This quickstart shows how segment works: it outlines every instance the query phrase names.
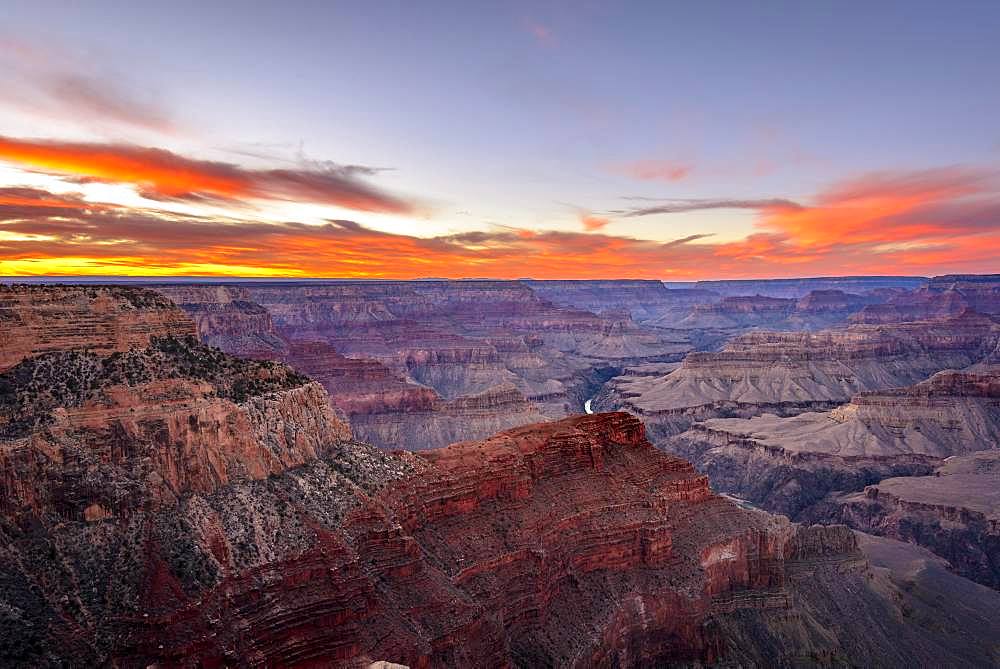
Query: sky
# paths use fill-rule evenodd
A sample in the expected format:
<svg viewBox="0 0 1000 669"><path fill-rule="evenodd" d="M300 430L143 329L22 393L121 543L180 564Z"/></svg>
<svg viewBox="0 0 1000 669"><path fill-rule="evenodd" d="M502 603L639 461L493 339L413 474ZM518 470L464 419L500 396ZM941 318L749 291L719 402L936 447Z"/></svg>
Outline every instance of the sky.
<svg viewBox="0 0 1000 669"><path fill-rule="evenodd" d="M421 277L726 279L863 274L1000 273L1000 2L973 2L469 2L61 2L0 0L0 275L98 275L413 278Z"/></svg>

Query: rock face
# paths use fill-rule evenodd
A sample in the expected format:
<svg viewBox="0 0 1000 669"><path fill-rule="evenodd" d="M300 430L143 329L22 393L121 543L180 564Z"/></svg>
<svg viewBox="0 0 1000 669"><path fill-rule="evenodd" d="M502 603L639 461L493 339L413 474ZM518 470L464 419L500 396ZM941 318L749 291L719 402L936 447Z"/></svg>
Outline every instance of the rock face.
<svg viewBox="0 0 1000 669"><path fill-rule="evenodd" d="M287 344L276 331L269 312L260 305L253 302L244 287L231 285L202 285L182 284L178 285L157 285L156 290L174 302L195 322L199 336L203 342L221 349L228 353L242 357L269 359L281 359L287 352Z"/></svg>
<svg viewBox="0 0 1000 669"><path fill-rule="evenodd" d="M898 277L884 276L862 277L830 277L760 280L737 280L701 281L685 286L693 288L713 291L723 296L754 295L761 295L769 297L800 299L812 291L838 290L848 293L862 294L871 291L892 289L915 290L926 284L928 279L921 277Z"/></svg>
<svg viewBox="0 0 1000 669"><path fill-rule="evenodd" d="M167 300L154 292L137 288L113 286L64 286L16 285L0 285L0 371L9 368L27 356L53 351L81 348L104 354L146 345L153 336L183 336L195 333L192 323Z"/></svg>
<svg viewBox="0 0 1000 669"><path fill-rule="evenodd" d="M525 283L506 281L430 281L422 282L350 282L156 286L196 319L203 340L235 354L284 361L322 383L359 436L383 448L435 448L457 440L481 438L502 429L580 411L602 381L627 364L678 359L692 347L685 336L641 328L622 312L599 315L542 301ZM656 281L642 288L654 294L667 291Z"/></svg>
<svg viewBox="0 0 1000 669"><path fill-rule="evenodd" d="M721 298L718 294L708 290L687 288L668 289L661 281L587 280L583 281L524 281L538 296L557 305L588 311L597 314L625 309L633 320L640 323L651 322L672 323L684 317L693 306L715 303Z"/></svg>
<svg viewBox="0 0 1000 669"><path fill-rule="evenodd" d="M376 659L412 666L641 666L758 660L765 664L786 664L805 653L901 666L935 657L982 662L984 649L911 624L895 607L906 595L874 577L853 535L843 527L797 528L760 512L746 511L715 495L687 463L654 450L638 421L624 414L604 414L518 428L489 439L416 454L389 455L345 441L329 448L315 460L261 480L241 479L208 493L191 490L172 505L58 520L44 507L5 508L0 547L4 599L0 655L7 666L110 662L123 667L158 665L362 666ZM832 634L822 618L838 605L851 607L852 615ZM862 629L877 617L879 634ZM993 633L988 617L974 622Z"/></svg>
<svg viewBox="0 0 1000 669"><path fill-rule="evenodd" d="M800 527L762 512L745 510L711 492L707 479L686 462L653 448L640 421L624 413L600 414L514 428L487 439L419 453L389 453L352 441L320 387L280 363L237 359L185 337L156 336L123 352L62 350L21 358L0 376L0 662L11 667L84 666L368 666L388 663L413 667L518 666L603 667L746 665L790 666L809 656L826 665L857 664L887 666L986 665L996 657L995 593L901 583L869 564L866 549L846 527ZM932 620L909 615L930 593L938 609Z"/></svg>
<svg viewBox="0 0 1000 669"><path fill-rule="evenodd" d="M1000 275L948 275L934 278L923 288L893 296L885 303L868 306L850 318L853 323L883 323L902 322L956 316L968 310L983 314L1000 315Z"/></svg>
<svg viewBox="0 0 1000 669"><path fill-rule="evenodd" d="M692 460L720 489L738 495L766 509L787 514L794 518L833 491L853 491L888 477L928 475L944 458L995 448L1000 441L1000 371L941 372L915 386L857 395L851 402L826 412L809 412L786 418L768 415L747 419L712 419L693 425L687 432L667 440L662 447Z"/></svg>
<svg viewBox="0 0 1000 669"><path fill-rule="evenodd" d="M189 492L206 494L240 478L259 479L312 460L351 434L334 416L322 388L282 365L233 359L190 338L152 338L151 346L105 357L78 351L49 353L26 359L0 375L0 505L7 512L28 509L37 516L54 515L73 520L93 520L115 515L127 517L139 509L174 503Z"/></svg>
<svg viewBox="0 0 1000 669"><path fill-rule="evenodd" d="M920 545L947 560L948 566L960 574L992 588L1000 589L1000 452L990 451L949 458L929 476L886 479L859 492L831 497L813 516L827 521L842 520L866 532Z"/></svg>
<svg viewBox="0 0 1000 669"><path fill-rule="evenodd" d="M785 332L752 332L733 339L719 353L690 353L677 369L659 378L621 376L607 385L596 407L603 409L622 408L644 417L656 437L679 433L698 420L728 416L747 417L767 412L789 416L809 410L830 409L858 393L912 385L943 369L960 369L980 361L995 350L1000 326L989 317L966 312L962 316L941 320L880 326L859 325L813 333Z"/></svg>
<svg viewBox="0 0 1000 669"><path fill-rule="evenodd" d="M716 302L697 304L691 307L681 319L671 319L671 314L652 321L651 325L664 326L686 330L719 331L730 335L753 329L790 330L817 330L843 324L866 305L882 302L883 298L874 294L858 295L836 290L813 290L800 299L770 297L761 295L745 296L727 296Z"/></svg>

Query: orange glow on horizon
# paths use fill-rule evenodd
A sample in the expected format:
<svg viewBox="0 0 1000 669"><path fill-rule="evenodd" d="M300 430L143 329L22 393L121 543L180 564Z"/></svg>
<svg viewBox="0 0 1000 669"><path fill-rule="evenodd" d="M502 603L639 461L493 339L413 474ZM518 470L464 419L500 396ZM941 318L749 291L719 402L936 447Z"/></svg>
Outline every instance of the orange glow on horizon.
<svg viewBox="0 0 1000 669"><path fill-rule="evenodd" d="M713 242L707 234L689 234L667 242L613 235L604 231L614 217L579 211L580 232L503 227L426 238L378 231L345 219L322 225L247 220L245 209L234 206L232 218L173 213L119 204L92 205L80 195L62 195L31 187L0 187L0 275L79 274L257 276L375 278L471 277L518 278L738 278L860 274L912 274L995 271L995 250L1000 247L1000 189L977 171L954 169L869 175L825 190L812 198L813 204L770 205L778 200L757 200L756 232L737 241ZM85 192L90 181L123 184L164 197L189 198L194 207L204 197L238 203L241 197L312 198L368 210L400 213L410 205L355 181L349 173L246 169L235 165L189 159L167 151L135 146L61 143L0 138L0 159L28 168L72 177Z"/></svg>

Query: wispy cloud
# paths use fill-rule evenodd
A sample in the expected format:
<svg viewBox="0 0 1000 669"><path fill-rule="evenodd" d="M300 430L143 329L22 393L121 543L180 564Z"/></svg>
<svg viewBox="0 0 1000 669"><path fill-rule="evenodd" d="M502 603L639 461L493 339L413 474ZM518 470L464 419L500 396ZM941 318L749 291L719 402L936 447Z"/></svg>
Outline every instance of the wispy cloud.
<svg viewBox="0 0 1000 669"><path fill-rule="evenodd" d="M802 208L795 201L779 198L767 199L682 199L662 200L657 204L649 206L615 210L609 213L626 217L637 217L664 214L671 214L714 209L748 209L760 211L780 209L781 210Z"/></svg>
<svg viewBox="0 0 1000 669"><path fill-rule="evenodd" d="M166 150L122 144L73 143L0 137L0 161L7 161L29 169L91 181L132 184L145 196L155 199L203 199L236 200L249 198L302 201L336 205L350 210L393 213L409 213L413 211L413 203L386 193L358 178L377 172L372 168L318 162L307 168L249 169L230 163L191 159Z"/></svg>
<svg viewBox="0 0 1000 669"><path fill-rule="evenodd" d="M584 212L583 211L580 216L580 221L584 229L588 231L593 231L600 230L607 226L611 221L607 218Z"/></svg>
<svg viewBox="0 0 1000 669"><path fill-rule="evenodd" d="M36 114L100 124L119 125L161 132L173 132L177 124L155 94L116 72L103 71L96 74L97 65L63 53L56 49L43 49L8 36L0 35L0 103Z"/></svg>
<svg viewBox="0 0 1000 669"><path fill-rule="evenodd" d="M647 181L656 181L669 183L681 181L689 177L694 170L694 166L680 161L666 160L645 159L612 165L611 168L613 172L638 180Z"/></svg>
<svg viewBox="0 0 1000 669"><path fill-rule="evenodd" d="M555 39L554 34L551 28L533 19L527 18L522 21L523 28L541 45L546 46L553 46Z"/></svg>
<svg viewBox="0 0 1000 669"><path fill-rule="evenodd" d="M377 231L353 221L339 220L320 225L179 216L157 211L88 203L75 196L24 188L0 188L0 273L145 273L376 277L470 276L568 278L766 277L854 273L930 274L957 271L994 271L1000 240L1000 190L986 172L950 170L871 175L833 185L810 199L811 205L760 208L757 232L739 241L713 242L710 233L696 233L665 242L605 234L602 227L586 232L564 232L511 228L469 232L425 238Z"/></svg>

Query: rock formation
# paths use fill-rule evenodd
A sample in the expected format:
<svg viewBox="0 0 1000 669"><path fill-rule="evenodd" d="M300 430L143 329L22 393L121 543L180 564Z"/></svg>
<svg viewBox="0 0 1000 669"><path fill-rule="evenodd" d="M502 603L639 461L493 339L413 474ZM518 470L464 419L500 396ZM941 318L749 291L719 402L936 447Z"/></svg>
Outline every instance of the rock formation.
<svg viewBox="0 0 1000 669"><path fill-rule="evenodd" d="M863 276L853 277L826 277L759 280L734 280L700 281L690 284L684 284L685 287L712 291L723 296L762 295L767 297L800 299L812 291L821 290L837 290L849 293L862 294L873 291L891 289L915 290L926 284L929 280L923 277ZM674 284L667 283L669 288Z"/></svg>
<svg viewBox="0 0 1000 669"><path fill-rule="evenodd" d="M0 371L9 368L25 357L46 352L77 348L103 353L127 351L132 346L145 346L153 336L182 336L195 333L193 325L170 301L151 291L115 286L82 286L0 285Z"/></svg>
<svg viewBox="0 0 1000 669"><path fill-rule="evenodd" d="M956 316L967 310L983 314L1000 315L1000 275L949 275L934 278L924 287L892 296L886 303L867 306L850 318L853 323L887 323L913 321Z"/></svg>
<svg viewBox="0 0 1000 669"><path fill-rule="evenodd" d="M625 309L633 320L640 323L651 322L671 323L681 319L696 305L710 304L719 300L721 296L709 290L686 288L668 289L661 281L589 280L559 281L548 280L542 281L531 280L524 282L541 298L557 305L580 309L597 314Z"/></svg>
<svg viewBox="0 0 1000 669"><path fill-rule="evenodd" d="M201 339L233 354L282 360L325 385L336 407L347 415L358 435L384 448L434 448L457 440L481 438L504 428L580 411L601 382L626 365L681 358L692 347L685 336L641 328L625 312L599 315L542 301L525 283L506 281L428 281L424 282L333 282L158 285L156 289L171 297L198 322Z"/></svg>
<svg viewBox="0 0 1000 669"><path fill-rule="evenodd" d="M689 463L659 451L646 439L642 422L624 413L583 416L515 428L490 438L417 453L388 453L352 440L319 386L279 363L238 359L186 337L154 336L119 351L60 350L19 357L0 378L0 664L13 667L84 666L367 666L388 663L413 667L516 666L607 667L799 664L804 656L822 665L988 665L995 657L997 592L975 592L952 582L902 581L884 555L912 564L913 547L859 539L845 527L802 527L759 511L745 510L714 493ZM935 616L925 617L927 596L935 597Z"/></svg>
<svg viewBox="0 0 1000 669"><path fill-rule="evenodd" d="M944 458L995 448L1000 441L1000 370L941 373L911 387L858 394L852 401L827 412L806 412L793 417L761 416L748 419L712 419L693 425L688 431L664 441L661 446L693 461L721 490L735 494L769 510L795 517L833 491L853 491L888 477L928 475Z"/></svg>
<svg viewBox="0 0 1000 669"><path fill-rule="evenodd" d="M234 285L190 284L168 285L156 285L156 290L170 299L194 320L201 340L228 353L242 357L273 359L280 359L287 353L287 344L277 332L267 309L252 301L245 287Z"/></svg>
<svg viewBox="0 0 1000 669"><path fill-rule="evenodd" d="M1000 590L1000 452L988 451L949 458L928 476L885 479L858 492L833 496L812 515L827 522L843 521L866 532L921 545L946 560L949 567L961 575Z"/></svg>
<svg viewBox="0 0 1000 669"><path fill-rule="evenodd" d="M636 666L746 662L789 665L804 654L876 664L924 663L931 660L984 662L995 621L949 600L941 606L972 618L975 643L957 642L947 633L910 622L905 613L911 595L873 572L852 534L843 527L797 528L760 512L746 511L715 495L687 463L656 451L643 436L642 423L624 414L605 414L519 428L489 439L411 455L392 455L340 441L311 462L256 481L248 477L208 492L191 490L174 504L67 518L30 505L4 509L0 551L4 600L0 609L0 657L7 666L46 666L68 661L134 667L154 665L364 666L376 659L412 666Z"/></svg>
<svg viewBox="0 0 1000 669"><path fill-rule="evenodd" d="M989 317L967 312L958 317L933 321L885 325L858 325L812 333L786 332L751 332L732 339L719 353L691 352L677 369L659 378L621 376L606 385L597 407L605 410L621 408L644 417L656 437L674 435L698 421L714 417L747 417L760 414L793 415L804 411L832 409L860 392L880 390L914 384L943 369L960 369L978 362L996 349L1000 326Z"/></svg>

